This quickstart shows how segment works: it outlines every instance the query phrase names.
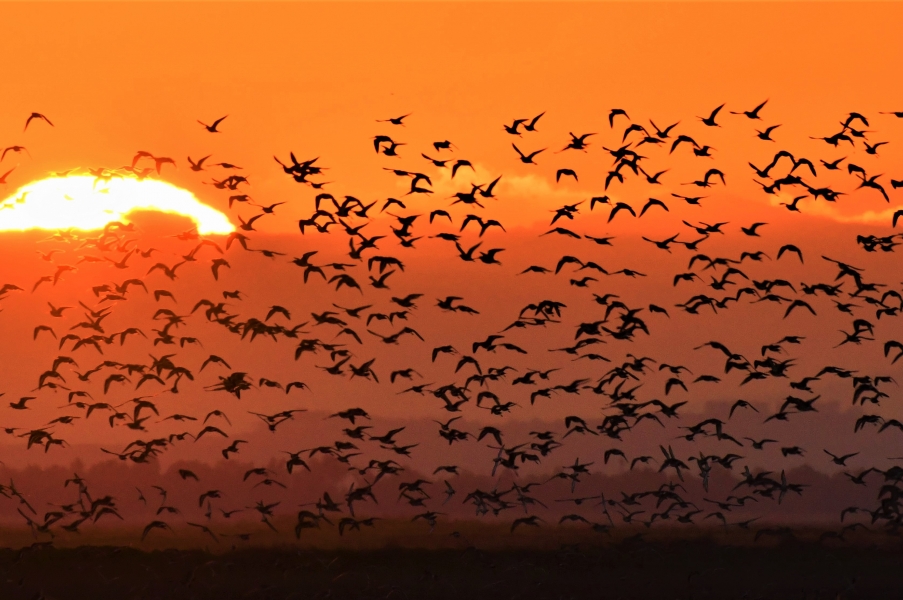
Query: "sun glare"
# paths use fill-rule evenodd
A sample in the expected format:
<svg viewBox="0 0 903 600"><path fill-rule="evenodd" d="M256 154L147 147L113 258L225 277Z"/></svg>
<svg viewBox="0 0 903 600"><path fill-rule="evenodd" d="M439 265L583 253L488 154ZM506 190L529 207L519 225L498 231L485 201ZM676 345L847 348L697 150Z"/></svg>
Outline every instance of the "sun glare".
<svg viewBox="0 0 903 600"><path fill-rule="evenodd" d="M0 203L0 231L21 231L35 229L54 230L65 229L94 230L103 229L106 224L117 221L127 222L127 215L134 211L153 211L181 215L194 220L199 234L227 234L235 229L225 214L201 202L189 191L160 180L128 178L115 178L105 182L90 176L70 176L66 177L53 177L30 183L20 188L11 196Z"/></svg>

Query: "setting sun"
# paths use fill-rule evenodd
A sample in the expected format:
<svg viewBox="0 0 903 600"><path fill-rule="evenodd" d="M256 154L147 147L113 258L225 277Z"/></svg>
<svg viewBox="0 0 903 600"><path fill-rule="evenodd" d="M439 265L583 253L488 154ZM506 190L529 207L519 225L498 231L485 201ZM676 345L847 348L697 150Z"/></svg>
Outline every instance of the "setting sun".
<svg viewBox="0 0 903 600"><path fill-rule="evenodd" d="M163 181L131 178L117 178L104 182L90 176L70 176L66 177L53 177L33 182L21 187L11 196L0 203L0 231L21 231L33 229L68 229L93 230L102 229L107 223L127 220L127 215L134 211L155 211L186 216L194 221L200 234L227 234L235 229L224 214L198 200L191 192Z"/></svg>

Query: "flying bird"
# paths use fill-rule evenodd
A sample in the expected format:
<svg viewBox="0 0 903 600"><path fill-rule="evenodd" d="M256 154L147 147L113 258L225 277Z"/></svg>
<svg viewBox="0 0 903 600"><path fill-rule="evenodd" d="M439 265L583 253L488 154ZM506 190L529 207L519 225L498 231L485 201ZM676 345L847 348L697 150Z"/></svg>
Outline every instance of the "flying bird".
<svg viewBox="0 0 903 600"><path fill-rule="evenodd" d="M197 122L203 126L208 132L212 133L216 133L221 132L217 128L222 121L228 117L228 115L220 118L216 120L210 125L206 124L199 120Z"/></svg>
<svg viewBox="0 0 903 600"><path fill-rule="evenodd" d="M23 131L27 131L29 125L34 119L42 120L51 126L55 126L53 124L47 117L40 113L32 112L27 119L24 127Z"/></svg>

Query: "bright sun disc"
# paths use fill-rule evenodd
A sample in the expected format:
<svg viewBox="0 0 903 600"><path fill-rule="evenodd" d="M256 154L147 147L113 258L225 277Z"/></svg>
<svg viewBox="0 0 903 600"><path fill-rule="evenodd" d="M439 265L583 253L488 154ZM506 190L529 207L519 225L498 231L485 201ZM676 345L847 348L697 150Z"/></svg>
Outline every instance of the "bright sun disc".
<svg viewBox="0 0 903 600"><path fill-rule="evenodd" d="M0 203L0 231L21 231L33 229L58 230L63 229L98 230L115 221L127 222L126 216L133 211L154 211L181 215L193 219L199 234L226 234L235 230L234 226L223 213L199 201L191 192L163 181L131 178L115 178L107 182L99 181L94 176L69 176L65 177L53 177L30 183L18 189L15 194Z"/></svg>

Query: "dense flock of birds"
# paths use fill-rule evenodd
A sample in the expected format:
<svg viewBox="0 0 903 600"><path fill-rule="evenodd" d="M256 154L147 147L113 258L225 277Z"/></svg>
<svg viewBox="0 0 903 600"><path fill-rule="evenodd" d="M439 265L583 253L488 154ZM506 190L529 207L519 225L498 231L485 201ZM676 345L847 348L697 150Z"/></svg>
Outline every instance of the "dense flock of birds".
<svg viewBox="0 0 903 600"><path fill-rule="evenodd" d="M233 369L234 357L211 354L201 364L186 364L179 356L185 345L204 347L200 339L179 335L185 321L203 319L249 343L259 336L291 343L295 360L337 378L360 379L435 401L437 431L447 443L447 460L427 477L407 478L405 464L419 444L407 427L382 429L365 406L344 406L338 394L329 423L342 423L334 444L296 451L300 440L280 439L287 450L282 473L258 466L244 474L245 483L278 496L286 478L316 467L313 456L344 463L357 480L342 496L326 491L298 511L295 531L335 526L340 534L377 526L380 496L410 504L412 519L434 527L450 501L471 506L476 516L509 516L510 530L549 525L534 490L548 481L521 479L494 489L458 489L458 470L484 471L495 477L541 463L567 484L575 511L559 520L605 533L622 524L712 523L749 528L756 519L731 519L731 509L782 502L787 494L805 494L805 485L790 481L785 472L753 472L743 463L771 443L786 459L805 452L776 434L774 421L802 421L819 407L818 383L833 377L850 382L853 403L863 408L854 430L903 433L903 422L878 414L893 379L829 365L814 373L798 373L790 353L804 345L804 336L788 335L761 348L761 356L750 359L716 340L690 350L722 358L725 376L747 386L763 380L786 381L787 393L777 412L769 415L749 401L737 400L726 414L691 423L681 421L686 400L674 400L693 383L722 381L714 375L693 375L686 366L630 353L632 339L653 335L654 319L721 311L738 302L778 303L785 318L796 312L817 314L811 299L824 296L852 320L842 345L874 340L879 320L900 315L903 295L890 284L871 280L863 268L825 256L836 268L835 280L799 285L784 279L751 280L744 265L773 259L763 250L727 257L706 255L705 246L727 223L684 223L697 237L642 238L664 252L681 245L692 253L687 271L673 274L673 286L706 288L678 305L628 304L616 294L593 295L597 312L577 315L573 346L540 349L542 332L562 324L569 306L550 298L526 305L504 330L474 332L468 349L425 339L417 329L417 308L431 300L416 292L394 295L403 282L407 252L426 236L447 245L449 260L500 266L505 248L482 246L485 232L506 230L487 208L501 178L465 185L449 202L434 195L433 180L443 170L454 183L475 167L449 139L409 153L402 138L411 114L382 120L371 144L392 175L410 181L407 195L370 202L332 192L319 158L274 157L285 176L312 190L313 212L298 222L299 236L346 236L347 260L327 263L313 249L296 258L254 245L255 226L276 218L280 202L258 205L249 192L251 183L236 164L187 158L191 171L228 174L205 182L227 195L230 208L243 209L235 232L222 239L187 231L175 237L191 249L176 263L157 262L132 223L112 222L99 232L57 231L49 238L54 248L40 253L54 271L33 282L3 282L0 297L47 294L78 265L97 263L99 279L74 308L49 297L49 320L34 327L34 343L47 343L51 355L33 393L9 401L3 424L5 434L35 452L65 452L65 430L89 419L108 419L110 427L130 429L136 438L121 449L100 449L127 463L149 464L176 445L215 440L228 461L248 443L230 435L226 409L188 415L168 410L181 386L202 379L208 392L240 399L259 389L278 389L295 399L310 391L304 380L280 382ZM888 197L902 182L875 174L839 155L839 149L860 149L876 157L885 144L870 128L876 120L903 118L903 111L869 116L852 111L824 140L826 156L814 160L780 149L765 166L749 165L764 193L795 192L785 210L799 212L802 200L834 202L858 190ZM338 292L345 288L361 293L359 306L324 300L325 308L294 324L289 309L276 304L258 318L239 315L243 291L223 290L222 298L200 299L188 311L165 286L167 281L210 274L218 282L235 251L253 253L291 265L306 283L321 278ZM654 189L669 172L660 163L681 152L712 160L705 136L709 128L763 123L767 101L729 117L720 106L690 125L634 121L625 110L611 109L603 126L621 144L591 148L613 162L604 181L606 191L634 178ZM38 537L78 531L99 522L126 520L119 498L98 494L77 474L59 485L68 500L42 510L12 481L0 485L0 493ZM228 509L229 489L205 490L194 507L170 506L165 488L155 485L160 502L155 519L143 525L142 540L183 521L218 540L218 529L233 512L255 514L270 529L279 498ZM851 485L881 484L875 506L847 508L839 517L845 528L878 527L897 533L903 525L903 466L846 471ZM511 410L579 394L594 394L604 411L601 420L569 414L558 431L532 431L529 439L510 439L502 423ZM612 245L615 238L578 234L570 224L584 211L607 211L609 224L670 208L660 197L631 203L600 195L554 209L548 234L589 241L591 249ZM525 277L548 277L548 297L554 297L557 273L575 272L564 285L587 289L602 276L619 276L624 285L646 275L634 269L608 270L591 260L566 255L547 263L512 267ZM647 428L680 421L684 441L715 441L721 452L681 455L665 444L646 454L629 456L617 446L648 420ZM619 463L668 475L667 484L614 497L586 492L580 484L588 474ZM422 361L448 365L446 382L422 382L416 366L384 374L377 366L382 347L425 341ZM100 186L114 177L159 178L180 161L140 150L127 167L87 169ZM525 166L552 155L532 146L530 137L542 124L542 115L513 120L495 135L513 140L512 151ZM145 322L114 332L104 323L133 293L150 293L161 307ZM705 488L715 468L740 474L734 492L699 504L686 499L688 485ZM578 436L597 438L602 461L556 462L556 450ZM455 465L455 449L468 444L490 445L495 455L490 465ZM46 393L68 397L53 420L35 423L30 409ZM729 176L707 161L698 178L681 184L698 191L726 185ZM557 150L558 163L571 153L587 152L600 132L570 133ZM303 407L271 413L253 412L264 427L278 435L282 424L302 416ZM763 421L757 438L732 435L730 420L741 414ZM899 236L860 236L856 242L867 252L893 251ZM117 362L117 350L137 344L150 347L150 362ZM479 314L463 297L436 298L442 311ZM541 368L524 370L493 361L531 353ZM803 249L789 243L777 249L773 261L804 261ZM560 360L585 366L582 378L559 380ZM827 171L843 173L852 184L839 191L818 178ZM652 373L668 379L659 392L637 391ZM903 343L889 339L883 347L889 362L903 358ZM824 450L825 459L843 467L858 454ZM493 419L477 430L458 428L462 416ZM670 201L700 206L704 195L670 193ZM757 239L766 222L743 227L737 234ZM529 350L511 341L510 332L529 331ZM762 142L772 142L776 124L754 130ZM45 116L34 112L25 125L54 126ZM429 212L407 208L413 198L433 203ZM786 528L759 527L756 536L787 534ZM558 168L554 180L580 177L574 169ZM122 402L109 399L131 388L141 396ZM202 127L222 136L223 117ZM193 471L178 471L185 483L202 483ZM200 506L207 520L179 516ZM391 225L379 236L367 229L373 222ZM29 151L23 146L9 146L0 157ZM136 489L142 503L154 502L149 490ZM60 264L59 257L78 256L76 264ZM123 274L121 283L110 283L109 272ZM850 512L865 518L850 525Z"/></svg>

